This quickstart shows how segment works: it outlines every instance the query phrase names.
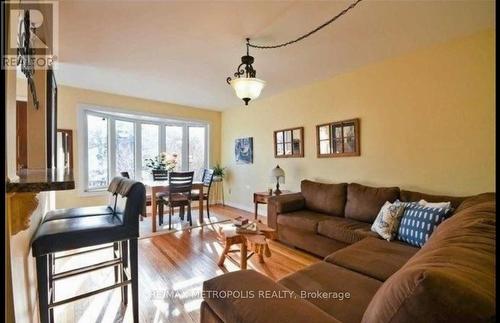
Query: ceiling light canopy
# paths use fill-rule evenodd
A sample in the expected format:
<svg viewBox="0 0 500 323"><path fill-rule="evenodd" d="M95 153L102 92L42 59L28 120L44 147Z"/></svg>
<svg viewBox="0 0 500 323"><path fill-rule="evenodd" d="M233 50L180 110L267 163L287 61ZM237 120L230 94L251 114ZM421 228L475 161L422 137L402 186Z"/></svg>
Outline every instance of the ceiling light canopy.
<svg viewBox="0 0 500 323"><path fill-rule="evenodd" d="M350 5L338 14L329 20L313 30L293 40L287 42L274 45L260 45L250 44L250 39L246 37L246 43L247 51L246 55L241 57L242 62L238 67L233 80L230 76L226 79L227 83L231 85L235 91L236 95L246 103L244 104L248 106L248 102L259 97L266 83L265 81L256 78L256 72L252 65L254 62L254 57L249 55L249 47L260 49L273 49L283 47L300 41L308 37L332 23L352 9L363 0L357 0Z"/></svg>

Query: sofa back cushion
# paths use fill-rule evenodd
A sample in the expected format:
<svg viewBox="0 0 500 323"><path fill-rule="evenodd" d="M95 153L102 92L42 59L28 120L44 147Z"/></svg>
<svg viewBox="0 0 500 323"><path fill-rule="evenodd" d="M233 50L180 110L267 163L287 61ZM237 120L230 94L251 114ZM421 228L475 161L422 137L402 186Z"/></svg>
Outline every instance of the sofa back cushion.
<svg viewBox="0 0 500 323"><path fill-rule="evenodd" d="M451 208L456 209L467 197L457 197L442 195L432 195L424 193L414 191L400 190L400 200L403 202L417 202L423 199L425 201L434 203L439 202L451 202Z"/></svg>
<svg viewBox="0 0 500 323"><path fill-rule="evenodd" d="M383 187L379 188L366 186L354 183L350 183L347 188L347 200L345 208L345 217L356 220L369 223L373 223L381 208L385 203L386 201L393 202L399 198L399 187Z"/></svg>
<svg viewBox="0 0 500 323"><path fill-rule="evenodd" d="M422 247L430 237L435 229L444 221L451 210L450 208L441 208L429 207L422 205L410 205L405 207L403 213L397 232L397 240L405 242L414 247Z"/></svg>
<svg viewBox="0 0 500 323"><path fill-rule="evenodd" d="M496 315L495 304L495 243L496 203L494 197L488 201L484 201L462 210L441 224L420 251L415 254L404 266L387 280L376 293L364 314L363 322L478 322L493 321Z"/></svg>
<svg viewBox="0 0 500 323"><path fill-rule="evenodd" d="M307 209L314 211L336 216L343 216L345 206L347 185L346 183L334 184L328 184L315 182L307 180L303 180L301 183L301 192L305 200L305 205Z"/></svg>

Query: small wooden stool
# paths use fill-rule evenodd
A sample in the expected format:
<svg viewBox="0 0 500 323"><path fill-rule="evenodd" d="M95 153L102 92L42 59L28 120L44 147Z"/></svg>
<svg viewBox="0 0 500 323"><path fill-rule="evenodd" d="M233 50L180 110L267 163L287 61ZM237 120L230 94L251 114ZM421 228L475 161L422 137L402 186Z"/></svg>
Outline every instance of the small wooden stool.
<svg viewBox="0 0 500 323"><path fill-rule="evenodd" d="M264 263L264 257L271 257L271 252L266 239L275 239L275 230L270 228L259 222L257 224L259 229L259 233L240 233L236 232L236 228L232 225L219 228L219 232L221 236L221 239L224 243L224 249L219 259L218 264L219 266L223 266L225 259L228 258L237 263L234 259L230 257L229 253L240 252L240 262L239 264L241 269L247 269L247 260L255 254L257 254L259 259L259 263ZM241 245L240 249L231 249L231 245L239 244ZM248 254L248 249L250 249L250 254Z"/></svg>

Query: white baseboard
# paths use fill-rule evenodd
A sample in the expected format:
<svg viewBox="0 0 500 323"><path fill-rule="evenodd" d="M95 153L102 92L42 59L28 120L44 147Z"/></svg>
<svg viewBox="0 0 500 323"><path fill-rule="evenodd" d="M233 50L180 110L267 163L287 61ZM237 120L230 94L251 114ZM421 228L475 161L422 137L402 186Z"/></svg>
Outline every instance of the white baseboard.
<svg viewBox="0 0 500 323"><path fill-rule="evenodd" d="M241 204L229 201L226 201L225 204L226 205L236 208L253 213L255 212L255 206L253 205ZM263 205L259 205L258 215L262 216L267 217L267 207L265 211L265 213L262 206Z"/></svg>

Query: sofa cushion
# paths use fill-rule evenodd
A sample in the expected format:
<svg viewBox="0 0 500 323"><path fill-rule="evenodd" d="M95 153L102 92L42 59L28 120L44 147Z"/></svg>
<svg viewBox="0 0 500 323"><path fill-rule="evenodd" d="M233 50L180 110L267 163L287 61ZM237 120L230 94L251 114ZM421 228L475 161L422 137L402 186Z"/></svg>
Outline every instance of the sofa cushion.
<svg viewBox="0 0 500 323"><path fill-rule="evenodd" d="M333 253L325 258L326 261L357 272L384 282L387 279L404 265L419 249L400 242L390 242L380 239L369 237Z"/></svg>
<svg viewBox="0 0 500 323"><path fill-rule="evenodd" d="M441 224L445 220L451 209L447 208L438 208L428 207L421 205L410 205L404 209L404 211L397 233L397 239L417 247L422 247L427 241L437 226Z"/></svg>
<svg viewBox="0 0 500 323"><path fill-rule="evenodd" d="M339 216L343 216L344 214L347 190L347 183L335 184L327 184L315 182L307 180L303 180L301 183L301 192L305 200L305 205L307 209L331 215Z"/></svg>
<svg viewBox="0 0 500 323"><path fill-rule="evenodd" d="M332 253L349 245L346 243L320 235L315 232L308 232L285 226L279 226L277 231L279 241L323 258Z"/></svg>
<svg viewBox="0 0 500 323"><path fill-rule="evenodd" d="M374 279L326 262L320 262L298 271L278 281L282 285L294 291L300 296L306 299L341 322L348 323L360 322L364 311L375 293L382 283ZM307 294L307 292L327 292L332 293L326 297L314 297L314 294ZM297 312L301 312L300 308Z"/></svg>
<svg viewBox="0 0 500 323"><path fill-rule="evenodd" d="M230 272L203 282L204 300L214 314L224 322L313 322L317 323L326 322L338 322L324 311L309 302L298 297L285 287L276 283L271 279L252 270L242 270L234 272ZM271 311L262 309L268 309L272 307Z"/></svg>
<svg viewBox="0 0 500 323"><path fill-rule="evenodd" d="M304 231L312 232L316 232L317 230L318 223L323 220L330 218L330 216L325 215L321 213L316 212L307 210L301 210L293 212L281 214L278 215L277 220L278 225L286 226L290 227Z"/></svg>
<svg viewBox="0 0 500 323"><path fill-rule="evenodd" d="M472 207L476 205L481 203L490 201L495 200L496 196L496 194L492 192L487 192L489 193L484 193L473 196L468 198L463 201L455 211L455 213L457 213L470 207Z"/></svg>
<svg viewBox="0 0 500 323"><path fill-rule="evenodd" d="M362 322L492 322L496 319L495 294L495 285L496 203L493 196L492 200L477 204L465 209L446 220L438 227L429 240L401 269L385 281L372 300L365 312Z"/></svg>
<svg viewBox="0 0 500 323"><path fill-rule="evenodd" d="M293 193L291 194L287 194L277 195L271 196L268 200L268 205L272 203L276 204L276 213L286 213L300 210L304 208L305 204L305 200L301 193Z"/></svg>
<svg viewBox="0 0 500 323"><path fill-rule="evenodd" d="M379 234L384 240L390 241L394 239L396 235L399 224L405 208L405 206L400 203L395 203L385 202L379 213L371 226L371 230Z"/></svg>
<svg viewBox="0 0 500 323"><path fill-rule="evenodd" d="M354 183L350 183L347 188L347 200L345 208L345 217L356 220L369 223L373 223L382 206L383 206L386 201L393 202L399 197L399 188L395 187L379 188L366 186Z"/></svg>
<svg viewBox="0 0 500 323"><path fill-rule="evenodd" d="M345 218L332 217L319 222L317 227L317 231L320 235L346 243L351 244L361 240L367 236L366 232L371 230L370 224L358 221Z"/></svg>
<svg viewBox="0 0 500 323"><path fill-rule="evenodd" d="M451 207L455 209L467 198L465 197L457 197L442 195L432 195L415 191L401 190L400 193L400 200L403 202L418 202L423 199L428 202L451 202Z"/></svg>

